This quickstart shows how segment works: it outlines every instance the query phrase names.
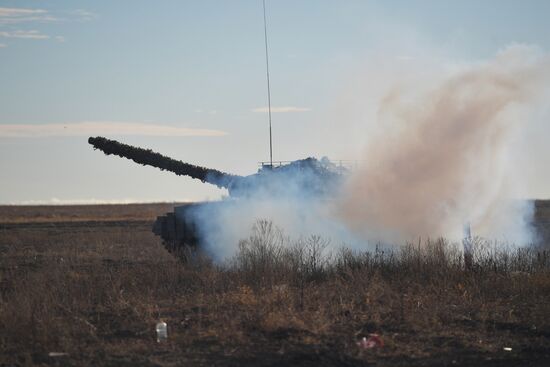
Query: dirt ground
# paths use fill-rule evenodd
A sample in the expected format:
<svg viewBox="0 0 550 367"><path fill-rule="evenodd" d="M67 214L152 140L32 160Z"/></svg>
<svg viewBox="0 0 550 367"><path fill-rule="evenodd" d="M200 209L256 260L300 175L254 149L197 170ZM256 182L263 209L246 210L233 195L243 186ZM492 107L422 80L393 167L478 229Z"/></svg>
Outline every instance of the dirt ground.
<svg viewBox="0 0 550 367"><path fill-rule="evenodd" d="M461 264L447 260L452 254L443 242L435 242L401 252L398 258L379 253L362 255L342 252L332 265L320 264L311 256L295 265L292 257L278 263L273 258L259 259L244 251L231 265L221 266L200 258L192 265L180 263L163 248L161 240L150 233L154 217L171 210L174 204L141 204L137 205L41 207L0 207L0 366L50 365L55 366L336 366L550 366L550 253L543 248L522 252L479 257L477 265L468 271ZM357 341L376 333L383 340L384 346L370 349L359 348ZM550 204L538 202L538 227L550 224ZM154 326L160 319L168 324L168 340L158 344Z"/></svg>

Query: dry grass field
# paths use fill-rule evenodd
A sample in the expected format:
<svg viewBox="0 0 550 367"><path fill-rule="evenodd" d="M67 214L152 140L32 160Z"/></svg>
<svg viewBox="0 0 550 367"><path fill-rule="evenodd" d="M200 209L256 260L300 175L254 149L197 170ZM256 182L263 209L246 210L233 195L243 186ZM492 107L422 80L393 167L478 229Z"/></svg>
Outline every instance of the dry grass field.
<svg viewBox="0 0 550 367"><path fill-rule="evenodd" d="M253 366L297 365L306 366L550 366L550 254L544 247L518 251L476 241L473 269L465 271L461 256L452 245L441 240L409 245L399 249L359 253L343 250L323 257L324 240L314 237L297 243L285 244L277 229L265 222L259 222L255 231L244 235L239 254L226 264L216 265L201 257L188 266L174 259L150 231L155 216L171 210L171 204L40 207L0 207L0 366L48 365L63 366L174 366L178 365ZM385 342L382 348L362 349L355 343L374 332ZM537 222L541 229L550 223L550 204L538 202ZM160 320L167 321L169 339L157 344L154 325Z"/></svg>

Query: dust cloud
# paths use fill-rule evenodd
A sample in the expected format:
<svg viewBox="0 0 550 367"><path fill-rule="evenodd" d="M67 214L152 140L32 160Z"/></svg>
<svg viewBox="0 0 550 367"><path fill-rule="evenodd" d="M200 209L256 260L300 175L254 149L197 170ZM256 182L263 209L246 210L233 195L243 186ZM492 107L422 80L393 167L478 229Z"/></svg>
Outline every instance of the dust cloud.
<svg viewBox="0 0 550 367"><path fill-rule="evenodd" d="M236 253L239 240L245 238L257 220L270 220L292 238L302 238L311 235L319 235L329 241L332 247L346 246L360 250L372 249L376 244L391 245L441 236L453 241L461 241L464 223L470 223L474 235L522 246L535 240L530 226L533 215L533 203L520 198L524 178L513 156L523 147L518 142L522 132L529 123L529 113L539 101L548 84L550 69L549 58L534 48L519 45L506 48L489 61L462 66L451 71L436 70L428 80L424 69L420 83L395 83L379 100L376 120L362 121L367 140L359 159L360 165L326 196L319 197L313 193L315 177L306 177L303 170L290 170L284 175L273 175L266 187L265 180L252 180L247 187L247 195L236 199L228 199L221 205L199 205L193 216L198 232L205 242L205 247L218 261ZM278 190L265 189L268 185Z"/></svg>
<svg viewBox="0 0 550 367"><path fill-rule="evenodd" d="M531 47L516 45L504 49L492 60L462 68L447 75L433 76L429 88L409 86L396 86L380 100L376 131L370 138L363 152L361 168L351 176L337 204L337 215L353 231L368 239L386 242L399 242L416 239L420 236L442 236L455 239L460 238L463 223L470 222L476 235L524 244L534 240L530 225L533 212L532 203L516 198L524 179L511 162L518 135L528 122L526 111L534 104L547 86L550 64L548 57Z"/></svg>

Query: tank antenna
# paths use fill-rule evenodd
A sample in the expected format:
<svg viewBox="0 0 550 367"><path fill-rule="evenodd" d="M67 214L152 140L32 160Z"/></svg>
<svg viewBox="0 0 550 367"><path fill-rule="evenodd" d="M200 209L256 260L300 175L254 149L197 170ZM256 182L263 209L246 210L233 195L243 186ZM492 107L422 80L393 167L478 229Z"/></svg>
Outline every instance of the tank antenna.
<svg viewBox="0 0 550 367"><path fill-rule="evenodd" d="M270 81L269 67L268 46L267 28L266 13L266 2L267 1L263 0L263 9L264 31L265 50L266 64L267 89L268 105L268 109L269 131L269 137L270 159L270 163L271 169L273 166L273 161L272 138L272 127L271 104Z"/></svg>

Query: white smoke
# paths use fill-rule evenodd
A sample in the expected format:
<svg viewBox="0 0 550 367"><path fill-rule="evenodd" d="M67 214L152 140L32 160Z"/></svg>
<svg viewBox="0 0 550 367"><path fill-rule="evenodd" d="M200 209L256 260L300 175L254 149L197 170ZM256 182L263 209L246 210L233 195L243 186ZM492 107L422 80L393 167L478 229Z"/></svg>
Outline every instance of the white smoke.
<svg viewBox="0 0 550 367"><path fill-rule="evenodd" d="M335 197L340 197L339 191L336 187L329 196L319 195L319 185L321 177L314 172L303 167L288 167L281 173L265 171L261 179L253 179L241 190L235 189L241 196L224 200L220 202L206 203L193 207L190 212L199 235L208 252L217 260L222 260L234 254L238 246L239 241L247 236L256 222L262 219L270 220L288 236L295 239L312 235L320 235L332 245L338 247L345 244L349 246L360 246L364 241L349 231L345 223L336 219L334 209ZM327 180L326 185L336 182Z"/></svg>
<svg viewBox="0 0 550 367"><path fill-rule="evenodd" d="M269 219L292 237L320 235L336 246L344 245L365 248L378 242L401 244L408 240L442 236L455 240L460 239L464 222L471 223L474 234L523 245L533 240L530 224L533 214L532 203L518 199L524 176L516 173L510 157L516 153L518 132L529 123L529 112L546 88L550 69L549 58L535 49L523 46L511 46L501 52L492 60L463 67L452 72L437 72L428 79L424 70L420 82L393 85L388 93L381 98L376 122L365 121L366 146L360 159L361 167L347 178L345 183L327 199L317 199L301 184L304 179L300 171L273 183L287 193L273 196L260 188L251 196L197 209L195 216L200 235L215 258L222 259L234 253L239 240L246 238L257 219Z"/></svg>

